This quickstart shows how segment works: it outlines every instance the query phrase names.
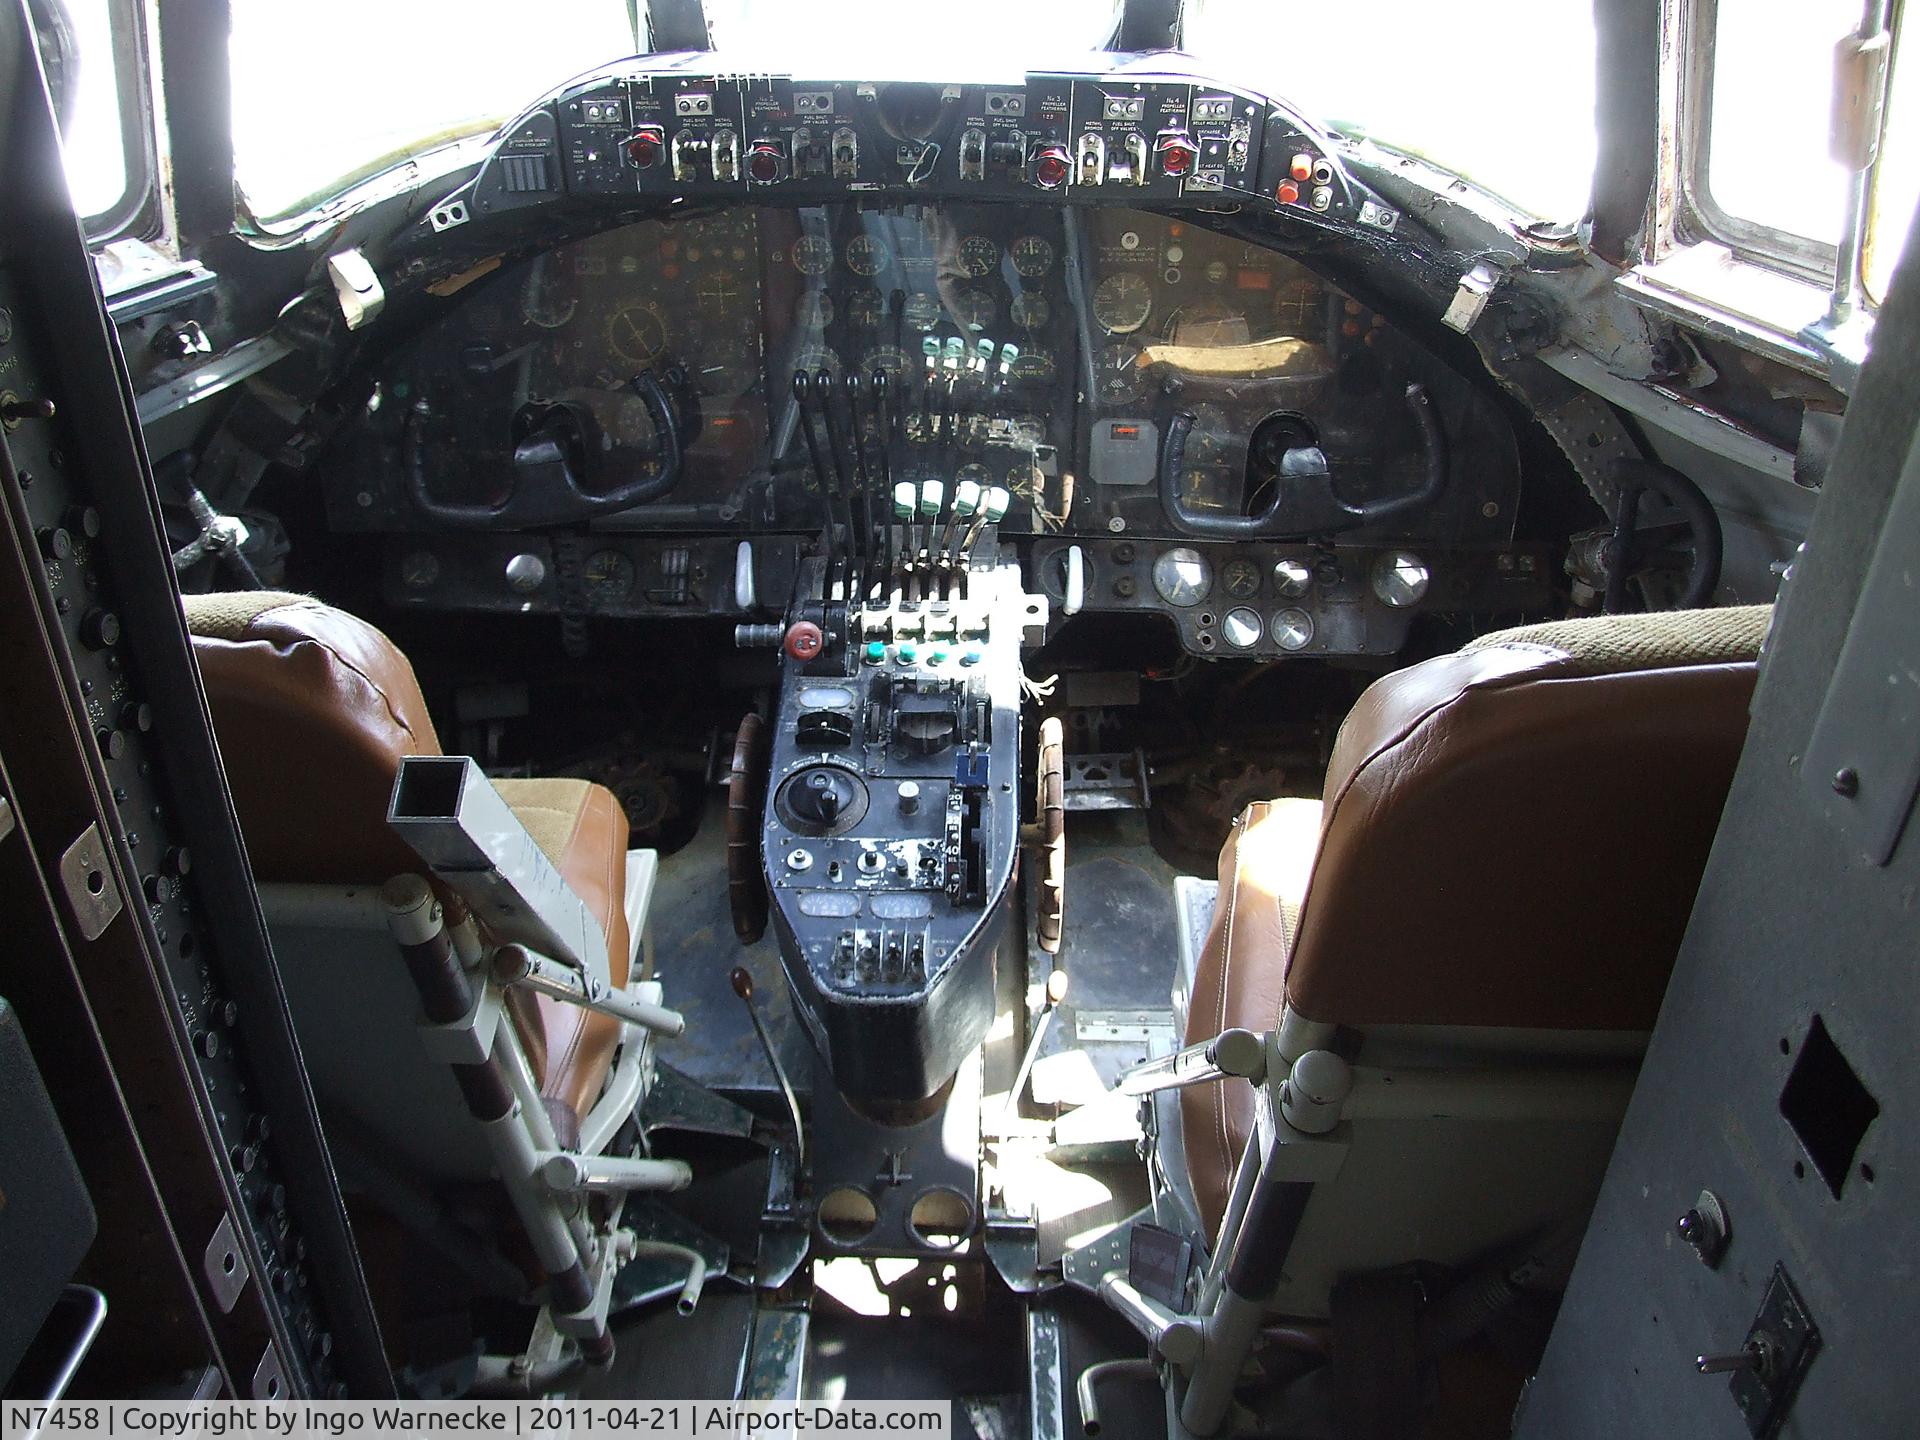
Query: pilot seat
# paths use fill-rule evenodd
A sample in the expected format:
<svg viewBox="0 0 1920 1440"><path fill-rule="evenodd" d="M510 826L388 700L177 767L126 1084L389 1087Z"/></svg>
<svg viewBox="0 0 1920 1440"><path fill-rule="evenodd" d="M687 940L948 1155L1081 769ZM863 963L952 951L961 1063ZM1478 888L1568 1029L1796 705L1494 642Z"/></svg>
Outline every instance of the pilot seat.
<svg viewBox="0 0 1920 1440"><path fill-rule="evenodd" d="M307 596L269 591L185 596L185 610L232 793L292 1011L344 1183L465 1272L479 1291L519 1288L511 1241L489 1258L448 1225L430 1197L436 1188L501 1177L535 1246L559 1328L576 1334L590 1353L605 1345L605 1283L635 1243L606 1223L588 1224L587 1190L679 1189L690 1178L680 1162L620 1159L604 1152L633 1112L651 1072L652 1030L631 1020L635 1011L672 1035L680 1021L635 964L657 857L627 848L628 821L612 792L581 779L500 778L491 786L604 935L609 1003L596 1008L502 981L484 914L468 926L462 899L388 823L402 762L442 752L408 659L374 626ZM461 968L474 1014L435 1026L424 1021L414 948L445 931ZM498 1116L473 1103L475 1052L459 1053L461 1026L498 1067ZM689 1259L689 1300L698 1294L697 1266ZM589 1318L569 1327L559 1314L585 1310ZM492 1026L472 1019L496 1007Z"/></svg>
<svg viewBox="0 0 1920 1440"><path fill-rule="evenodd" d="M1184 1088L1179 1095L1186 1169L1207 1233L1219 1236L1209 1297L1229 1304L1220 1276L1242 1245L1264 1252L1268 1294L1242 1296L1268 1312L1338 1319L1346 1278L1419 1261L1456 1266L1557 1233L1567 1264L1596 1192L1693 903L1740 750L1771 606L1598 617L1505 630L1375 681L1345 720L1334 746L1322 797L1265 800L1240 815L1222 852L1212 925L1193 970L1185 1023L1189 1045L1237 1028L1269 1036L1263 1086L1232 1079ZM1187 1425L1204 1435L1219 1421L1218 1381L1196 1376ZM1262 1172L1284 1204L1256 1200Z"/></svg>

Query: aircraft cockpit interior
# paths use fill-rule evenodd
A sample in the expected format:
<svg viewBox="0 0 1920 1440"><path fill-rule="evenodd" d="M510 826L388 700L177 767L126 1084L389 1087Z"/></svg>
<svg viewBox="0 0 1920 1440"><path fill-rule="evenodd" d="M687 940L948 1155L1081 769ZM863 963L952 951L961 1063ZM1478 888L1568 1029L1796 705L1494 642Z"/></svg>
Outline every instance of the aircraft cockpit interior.
<svg viewBox="0 0 1920 1440"><path fill-rule="evenodd" d="M1897 265L1920 188L1920 113L1899 0L1811 0L1791 18L1745 0L1599 0L1507 17L1451 6L1092 0L955 13L883 0L549 0L548 6L11 0L0 6L0 480L0 896L0 1417L8 1440L189 1411L206 1427L224 1401L434 1401L447 1426L673 1431L916 1428L983 1440L1904 1435L1920 1399L1898 1349L1916 1221L1912 945L1920 674L1913 610L1920 283Z"/></svg>

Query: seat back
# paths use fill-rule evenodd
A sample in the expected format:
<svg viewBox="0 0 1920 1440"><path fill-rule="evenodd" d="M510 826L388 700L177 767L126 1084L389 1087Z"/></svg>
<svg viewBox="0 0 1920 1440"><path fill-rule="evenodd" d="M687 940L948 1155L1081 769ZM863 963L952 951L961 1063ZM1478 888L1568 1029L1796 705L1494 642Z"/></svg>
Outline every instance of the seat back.
<svg viewBox="0 0 1920 1440"><path fill-rule="evenodd" d="M319 883L377 883L394 874L421 869L418 857L387 827L385 815L399 761L409 755L438 755L440 745L410 663L383 633L363 620L308 597L276 591L184 596L186 615L235 804L257 880Z"/></svg>
<svg viewBox="0 0 1920 1440"><path fill-rule="evenodd" d="M1285 976L1285 1003L1303 1018L1364 1028L1397 1025L1583 1030L1651 1030L1740 752L1769 606L1569 621L1489 634L1457 652L1393 673L1372 685L1341 728L1327 775L1318 843Z"/></svg>

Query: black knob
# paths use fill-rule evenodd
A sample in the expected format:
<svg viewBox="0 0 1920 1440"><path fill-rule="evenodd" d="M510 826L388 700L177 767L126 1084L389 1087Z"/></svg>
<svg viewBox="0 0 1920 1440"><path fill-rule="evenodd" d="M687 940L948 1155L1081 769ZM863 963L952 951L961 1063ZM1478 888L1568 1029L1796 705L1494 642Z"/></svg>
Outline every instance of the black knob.
<svg viewBox="0 0 1920 1440"><path fill-rule="evenodd" d="M163 869L176 876L184 876L191 872L192 864L190 851L184 846L168 847L162 858Z"/></svg>
<svg viewBox="0 0 1920 1440"><path fill-rule="evenodd" d="M96 732L96 738L101 753L107 760L117 760L124 754L126 743L124 733L117 729L103 727Z"/></svg>
<svg viewBox="0 0 1920 1440"><path fill-rule="evenodd" d="M143 702L126 702L119 711L118 723L121 728L133 730L143 734L151 731L153 722L151 705Z"/></svg>
<svg viewBox="0 0 1920 1440"><path fill-rule="evenodd" d="M90 505L75 505L68 507L63 517L63 526L71 532L75 532L89 539L96 538L101 531L101 519L98 509Z"/></svg>
<svg viewBox="0 0 1920 1440"><path fill-rule="evenodd" d="M79 637L83 645L92 650L109 648L117 643L120 637L121 629L117 614L102 608L96 608L87 612L80 622Z"/></svg>
<svg viewBox="0 0 1920 1440"><path fill-rule="evenodd" d="M152 874L144 878L143 891L151 904L160 905L170 902L177 893L177 885L170 877L160 874Z"/></svg>
<svg viewBox="0 0 1920 1440"><path fill-rule="evenodd" d="M41 527L35 535L44 558L50 561L63 561L71 557L72 551L72 539L70 533L63 527Z"/></svg>
<svg viewBox="0 0 1920 1440"><path fill-rule="evenodd" d="M850 812L863 807L864 786L857 776L836 766L820 765L801 771L782 793L787 820L803 833L828 834L845 819L851 820Z"/></svg>

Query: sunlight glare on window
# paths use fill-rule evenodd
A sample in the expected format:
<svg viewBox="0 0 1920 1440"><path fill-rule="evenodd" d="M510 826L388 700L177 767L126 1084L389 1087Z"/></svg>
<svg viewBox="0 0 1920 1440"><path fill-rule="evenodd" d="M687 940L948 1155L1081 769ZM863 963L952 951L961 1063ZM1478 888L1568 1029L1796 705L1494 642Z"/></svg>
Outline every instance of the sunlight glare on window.
<svg viewBox="0 0 1920 1440"><path fill-rule="evenodd" d="M1578 0L1549 0L1483 14L1422 0L1373 0L1364 4L1295 5L1266 0L1206 0L1188 17L1187 46L1229 80L1238 77L1292 103L1313 120L1364 131L1386 145L1418 152L1539 217L1578 221L1588 207L1597 146L1595 122L1596 41L1591 5Z"/></svg>
<svg viewBox="0 0 1920 1440"><path fill-rule="evenodd" d="M83 216L97 216L115 208L124 196L128 182L115 63L110 0L68 0L79 54L77 87L72 122L64 143L64 164L76 211Z"/></svg>
<svg viewBox="0 0 1920 1440"><path fill-rule="evenodd" d="M1715 25L1707 187L1713 203L1728 215L1765 228L1830 244L1838 241L1846 203L1847 173L1829 154L1834 47L1861 19L1861 0L1718 0Z"/></svg>
<svg viewBox="0 0 1920 1440"><path fill-rule="evenodd" d="M1875 171L1872 207L1863 259L1864 281L1868 294L1876 304L1884 299L1896 266L1906 246L1916 208L1920 206L1920 40L1903 65L1901 54L1904 42L1897 40L1889 79L1882 139Z"/></svg>
<svg viewBox="0 0 1920 1440"><path fill-rule="evenodd" d="M388 0L328 0L325 4L267 0L232 0L230 53L236 181L257 216L270 217L290 212L325 194L343 177L432 142L491 129L576 73L634 52L633 33L626 0L546 0L534 7L512 0L466 0L456 5L393 4Z"/></svg>

